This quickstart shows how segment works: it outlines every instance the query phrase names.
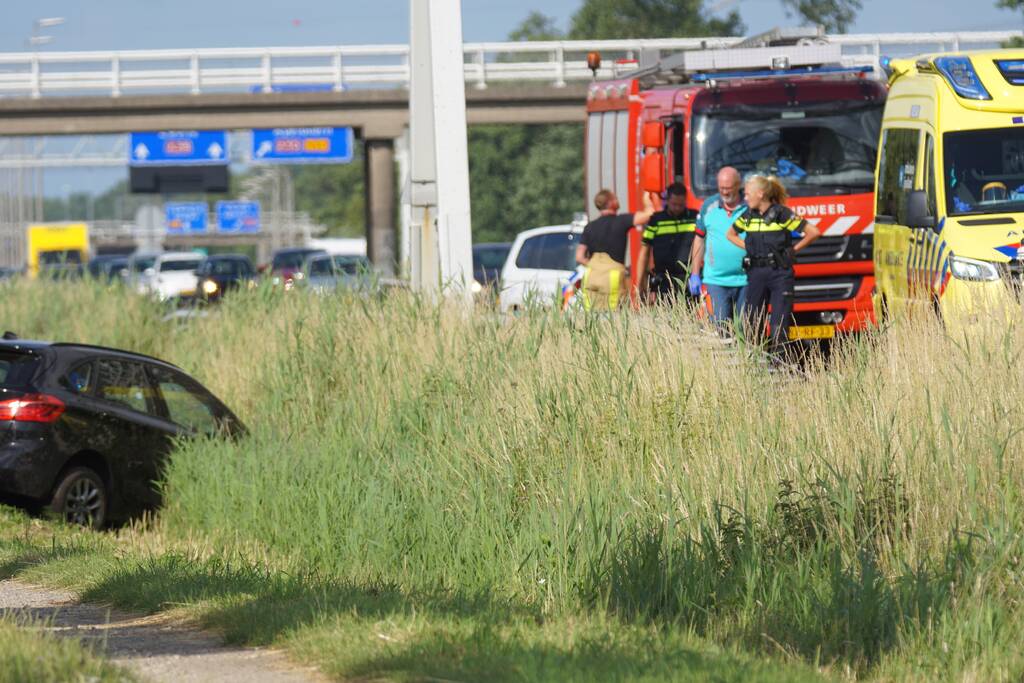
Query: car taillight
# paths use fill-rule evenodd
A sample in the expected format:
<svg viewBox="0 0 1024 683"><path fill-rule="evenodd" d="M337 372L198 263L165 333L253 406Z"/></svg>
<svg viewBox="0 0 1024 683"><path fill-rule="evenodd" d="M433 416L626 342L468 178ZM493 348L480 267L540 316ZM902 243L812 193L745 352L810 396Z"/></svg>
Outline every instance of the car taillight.
<svg viewBox="0 0 1024 683"><path fill-rule="evenodd" d="M63 413L65 409L64 403L55 397L43 394L29 394L19 398L0 401L0 421L14 421L48 423L56 421Z"/></svg>

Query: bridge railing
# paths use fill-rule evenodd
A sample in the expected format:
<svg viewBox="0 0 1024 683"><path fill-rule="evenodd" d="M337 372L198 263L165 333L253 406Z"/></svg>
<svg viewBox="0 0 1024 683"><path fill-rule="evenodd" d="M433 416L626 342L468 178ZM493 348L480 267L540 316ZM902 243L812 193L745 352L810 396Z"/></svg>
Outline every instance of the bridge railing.
<svg viewBox="0 0 1024 683"><path fill-rule="evenodd" d="M93 96L117 97L128 94L194 94L236 92L260 92L408 87L409 76L407 45L347 46L172 50L0 53L0 97ZM604 61L597 77L606 78L628 72L641 62L683 50L728 47L740 38L685 38L681 39L472 43L464 44L466 82L479 88L508 83L541 83L560 86L593 78L586 64L587 52L601 51ZM830 40L842 46L845 62L850 65L876 66L880 55L905 56L922 52L996 47L1009 39L1024 37L1023 31L993 31L989 32L861 34L828 36Z"/></svg>

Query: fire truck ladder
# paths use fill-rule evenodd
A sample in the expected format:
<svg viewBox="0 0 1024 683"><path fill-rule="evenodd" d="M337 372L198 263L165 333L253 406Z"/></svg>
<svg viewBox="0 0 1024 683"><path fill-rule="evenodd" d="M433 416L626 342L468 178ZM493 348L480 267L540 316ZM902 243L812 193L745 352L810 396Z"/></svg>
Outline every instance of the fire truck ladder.
<svg viewBox="0 0 1024 683"><path fill-rule="evenodd" d="M849 72L870 72L868 67L843 67L841 45L829 43L822 27L798 27L794 28L777 28L745 39L727 48L690 50L665 57L649 67L642 68L624 76L639 79L643 88L690 82L708 82L723 78L789 76L808 73Z"/></svg>

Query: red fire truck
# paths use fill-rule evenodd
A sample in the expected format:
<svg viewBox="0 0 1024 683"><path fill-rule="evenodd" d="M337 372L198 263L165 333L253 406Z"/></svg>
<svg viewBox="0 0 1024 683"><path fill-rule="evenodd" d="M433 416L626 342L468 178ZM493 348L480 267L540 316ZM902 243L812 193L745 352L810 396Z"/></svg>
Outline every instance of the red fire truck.
<svg viewBox="0 0 1024 683"><path fill-rule="evenodd" d="M689 191L688 206L698 210L706 198L716 193L716 172L723 166L735 166L741 174L770 173L780 176L792 197L788 205L822 230L822 237L799 254L796 267L795 320L797 336L812 338L862 330L873 321L872 237L874 224L873 184L877 144L886 89L867 69L842 67L840 47L798 30L777 31L747 40L732 48L682 52L614 80L594 81L588 91L586 137L586 195L592 218L596 213L591 200L602 187L614 190L626 209L638 211L643 190L661 192L672 182L683 182ZM639 233L634 229L630 242L632 272L636 272Z"/></svg>

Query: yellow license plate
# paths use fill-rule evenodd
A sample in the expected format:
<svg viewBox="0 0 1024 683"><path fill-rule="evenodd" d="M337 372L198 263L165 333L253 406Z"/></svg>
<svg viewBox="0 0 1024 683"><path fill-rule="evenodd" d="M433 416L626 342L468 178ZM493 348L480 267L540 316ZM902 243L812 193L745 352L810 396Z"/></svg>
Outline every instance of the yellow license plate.
<svg viewBox="0 0 1024 683"><path fill-rule="evenodd" d="M808 339L829 339L835 337L835 326L831 325L813 325L809 326L793 326L789 327L789 339L793 340Z"/></svg>

